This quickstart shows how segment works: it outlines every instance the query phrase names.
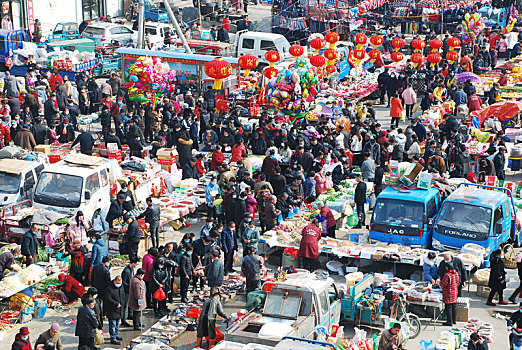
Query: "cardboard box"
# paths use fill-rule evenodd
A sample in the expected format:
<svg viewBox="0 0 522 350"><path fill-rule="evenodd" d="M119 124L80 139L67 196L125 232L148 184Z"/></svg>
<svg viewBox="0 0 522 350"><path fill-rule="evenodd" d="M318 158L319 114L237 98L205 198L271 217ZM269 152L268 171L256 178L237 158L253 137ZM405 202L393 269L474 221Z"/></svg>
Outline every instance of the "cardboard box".
<svg viewBox="0 0 522 350"><path fill-rule="evenodd" d="M49 145L37 145L36 147L35 145L34 151L43 153L47 155L49 155L51 151L51 146Z"/></svg>
<svg viewBox="0 0 522 350"><path fill-rule="evenodd" d="M160 148L157 152L157 156L158 160L162 159L164 160L168 160L177 158L178 154L177 150L173 148Z"/></svg>
<svg viewBox="0 0 522 350"><path fill-rule="evenodd" d="M491 290L488 286L484 285L477 284L477 295L483 297L488 297Z"/></svg>
<svg viewBox="0 0 522 350"><path fill-rule="evenodd" d="M469 318L469 309L467 308L457 308L456 311L456 318L457 322L467 322Z"/></svg>
<svg viewBox="0 0 522 350"><path fill-rule="evenodd" d="M406 171L404 175L400 177L400 182L408 186L412 186L415 182L419 174L424 168L421 164L417 163L412 163L411 165Z"/></svg>

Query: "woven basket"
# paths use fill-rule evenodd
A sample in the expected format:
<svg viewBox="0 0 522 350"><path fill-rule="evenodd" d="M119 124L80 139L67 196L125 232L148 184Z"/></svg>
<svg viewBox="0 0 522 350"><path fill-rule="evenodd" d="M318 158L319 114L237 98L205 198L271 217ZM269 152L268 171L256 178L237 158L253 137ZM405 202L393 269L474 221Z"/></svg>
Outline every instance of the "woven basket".
<svg viewBox="0 0 522 350"><path fill-rule="evenodd" d="M516 253L512 245L510 244L509 244L504 247L504 260L505 268L512 269L513 269L517 268L516 257Z"/></svg>

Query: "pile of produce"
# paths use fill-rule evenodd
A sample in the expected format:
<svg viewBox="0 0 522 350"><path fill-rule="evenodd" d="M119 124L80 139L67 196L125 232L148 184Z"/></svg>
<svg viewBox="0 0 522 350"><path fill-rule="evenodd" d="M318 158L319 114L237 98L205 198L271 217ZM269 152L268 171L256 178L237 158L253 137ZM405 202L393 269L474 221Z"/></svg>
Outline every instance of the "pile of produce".
<svg viewBox="0 0 522 350"><path fill-rule="evenodd" d="M45 270L39 266L35 264L32 264L26 268L21 271L20 270L19 276L20 280L23 284L30 285L35 283L41 280L41 279L45 274Z"/></svg>

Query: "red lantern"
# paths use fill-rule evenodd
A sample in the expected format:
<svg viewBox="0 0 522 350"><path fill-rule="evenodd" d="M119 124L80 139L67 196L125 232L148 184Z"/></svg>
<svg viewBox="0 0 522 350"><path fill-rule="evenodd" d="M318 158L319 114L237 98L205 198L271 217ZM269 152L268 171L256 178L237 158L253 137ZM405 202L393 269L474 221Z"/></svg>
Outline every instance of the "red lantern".
<svg viewBox="0 0 522 350"><path fill-rule="evenodd" d="M325 69L328 74L332 74L336 72L336 70L337 70L335 65L328 65Z"/></svg>
<svg viewBox="0 0 522 350"><path fill-rule="evenodd" d="M271 79L271 78L276 76L280 73L279 72L276 68L271 67L267 67L263 72L263 74L266 78Z"/></svg>
<svg viewBox="0 0 522 350"><path fill-rule="evenodd" d="M378 35L375 35L370 38L371 45L377 46L382 45L383 41L383 40L382 36Z"/></svg>
<svg viewBox="0 0 522 350"><path fill-rule="evenodd" d="M325 57L321 55L315 55L310 59L310 63L314 66L318 68L322 67L325 65L326 61Z"/></svg>
<svg viewBox="0 0 522 350"><path fill-rule="evenodd" d="M327 42L331 45L333 45L338 41L340 40L340 37L338 33L334 32L329 32L331 33L327 33L325 37L326 42Z"/></svg>
<svg viewBox="0 0 522 350"><path fill-rule="evenodd" d="M442 58L439 53L430 53L427 58L428 62L429 62L433 65L434 65L438 63L442 60Z"/></svg>
<svg viewBox="0 0 522 350"><path fill-rule="evenodd" d="M424 41L425 40L419 39L415 39L411 42L411 45L414 49L419 50L423 50L426 45Z"/></svg>
<svg viewBox="0 0 522 350"><path fill-rule="evenodd" d="M318 36L310 41L310 46L318 52L326 45L326 41Z"/></svg>
<svg viewBox="0 0 522 350"><path fill-rule="evenodd" d="M374 61L380 58L381 56L381 52L379 50L375 49L371 50L370 50L368 54L370 58Z"/></svg>
<svg viewBox="0 0 522 350"><path fill-rule="evenodd" d="M460 57L459 53L455 51L448 51L446 54L446 59L451 62L457 61Z"/></svg>
<svg viewBox="0 0 522 350"><path fill-rule="evenodd" d="M338 56L338 52L336 50L332 49L328 49L324 51L324 57L329 60L333 60L337 59Z"/></svg>
<svg viewBox="0 0 522 350"><path fill-rule="evenodd" d="M400 49L406 45L406 43L404 39L399 37L394 39L393 38L392 44L396 49Z"/></svg>
<svg viewBox="0 0 522 350"><path fill-rule="evenodd" d="M265 59L272 64L279 61L280 59L280 55L278 51L272 50L270 50L265 53Z"/></svg>
<svg viewBox="0 0 522 350"><path fill-rule="evenodd" d="M304 47L300 45L294 45L290 47L289 50L290 55L291 55L297 58L298 57L302 55L303 55L304 51Z"/></svg>
<svg viewBox="0 0 522 350"><path fill-rule="evenodd" d="M396 51L391 54L391 59L396 62L399 62L403 60L404 59L404 55L400 52Z"/></svg>
<svg viewBox="0 0 522 350"><path fill-rule="evenodd" d="M422 63L424 58L422 54L418 53L413 53L410 58L413 63L418 65Z"/></svg>
<svg viewBox="0 0 522 350"><path fill-rule="evenodd" d="M364 59L365 55L366 55L366 51L361 49L362 50L355 50L354 53L354 57L358 60L360 60Z"/></svg>
<svg viewBox="0 0 522 350"><path fill-rule="evenodd" d="M452 37L447 40L447 44L452 48L454 48L460 46L461 42L459 38L455 37Z"/></svg>
<svg viewBox="0 0 522 350"><path fill-rule="evenodd" d="M364 33L360 33L355 36L355 43L359 45L364 45L366 44L368 39L367 35L363 34Z"/></svg>
<svg viewBox="0 0 522 350"><path fill-rule="evenodd" d="M437 50L443 46L443 41L439 39L432 39L429 44L429 45L433 50Z"/></svg>
<svg viewBox="0 0 522 350"><path fill-rule="evenodd" d="M245 70L244 76L248 76L250 71L250 70L254 69L258 66L259 60L255 56L250 54L246 54L246 55L241 56L238 61L239 66Z"/></svg>
<svg viewBox="0 0 522 350"><path fill-rule="evenodd" d="M216 90L221 90L222 80L226 78L232 74L232 66L229 62L225 61L220 57L218 57L213 60L206 63L204 67L205 74L210 77L215 79L214 86L213 88Z"/></svg>

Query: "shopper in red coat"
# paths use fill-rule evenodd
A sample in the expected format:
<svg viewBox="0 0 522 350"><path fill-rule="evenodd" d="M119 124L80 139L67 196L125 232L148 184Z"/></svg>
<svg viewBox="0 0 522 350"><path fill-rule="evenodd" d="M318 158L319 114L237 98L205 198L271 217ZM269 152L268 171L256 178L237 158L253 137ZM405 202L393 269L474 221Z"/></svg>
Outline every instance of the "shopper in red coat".
<svg viewBox="0 0 522 350"><path fill-rule="evenodd" d="M456 306L458 295L458 289L460 282L460 278L452 263L449 263L447 266L448 272L445 273L440 283L442 288L443 296L443 301L445 305L445 309L447 321L444 325L451 326L456 324Z"/></svg>
<svg viewBox="0 0 522 350"><path fill-rule="evenodd" d="M244 144L244 140L242 139L241 139L232 147L231 154L232 156L230 162L236 162L240 160L242 160L242 155L247 152Z"/></svg>
<svg viewBox="0 0 522 350"><path fill-rule="evenodd" d="M19 333L16 334L14 343L12 345L11 350L32 350L31 343L29 337L29 331L28 327L25 326L20 328Z"/></svg>
<svg viewBox="0 0 522 350"><path fill-rule="evenodd" d="M320 216L324 217L326 219L327 223L327 233L328 237L336 238L335 237L336 221L330 208L320 201L319 202L318 200L317 205L320 210Z"/></svg>
<svg viewBox="0 0 522 350"><path fill-rule="evenodd" d="M224 155L221 150L221 146L216 146L216 148L212 154L211 163L211 170L213 171L215 170L224 163Z"/></svg>
<svg viewBox="0 0 522 350"><path fill-rule="evenodd" d="M302 237L299 250L299 256L301 259L301 263L303 267L311 272L315 271L316 262L318 258L319 254L319 250L318 243L321 238L321 231L319 227L318 219L313 219L311 224L304 227L302 231Z"/></svg>
<svg viewBox="0 0 522 350"><path fill-rule="evenodd" d="M85 292L85 287L70 275L66 275L62 273L58 276L58 280L63 283L60 288L65 295L66 299L66 303L71 303L75 301L79 298L82 297Z"/></svg>

